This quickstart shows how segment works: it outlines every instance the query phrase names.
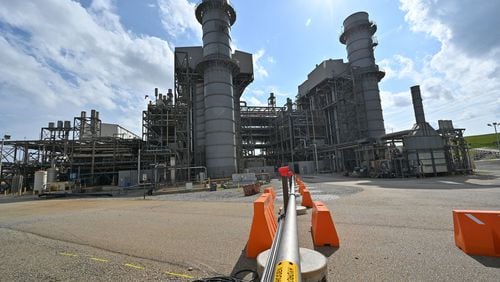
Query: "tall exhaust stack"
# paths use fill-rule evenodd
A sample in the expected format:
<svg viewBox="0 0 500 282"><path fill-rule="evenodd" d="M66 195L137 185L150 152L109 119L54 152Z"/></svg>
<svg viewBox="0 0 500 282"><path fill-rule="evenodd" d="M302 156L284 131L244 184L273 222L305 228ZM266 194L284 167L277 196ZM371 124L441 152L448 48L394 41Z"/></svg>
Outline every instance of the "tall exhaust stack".
<svg viewBox="0 0 500 282"><path fill-rule="evenodd" d="M422 100L421 96L420 87L419 85L415 85L410 88L411 89L411 93L414 111L415 115L416 123L418 124L422 124L426 122L425 117Z"/></svg>
<svg viewBox="0 0 500 282"><path fill-rule="evenodd" d="M355 82L356 86L355 90L362 95L364 102L366 117L366 137L376 138L385 134L385 130L378 84L380 80L384 77L385 73L379 70L379 68L375 63L374 52L373 48L378 44L373 35L374 35L377 29L377 25L369 20L368 12L358 12L347 17L343 23L343 32L340 37L340 42L346 45L349 63L356 78Z"/></svg>
<svg viewBox="0 0 500 282"><path fill-rule="evenodd" d="M230 30L236 19L236 12L227 0L204 0L196 7L196 16L203 29L203 60L197 65L198 71L204 78L204 110L205 152L208 176L212 178L229 177L237 171L234 100L233 91L233 74L238 71L238 65L231 59Z"/></svg>

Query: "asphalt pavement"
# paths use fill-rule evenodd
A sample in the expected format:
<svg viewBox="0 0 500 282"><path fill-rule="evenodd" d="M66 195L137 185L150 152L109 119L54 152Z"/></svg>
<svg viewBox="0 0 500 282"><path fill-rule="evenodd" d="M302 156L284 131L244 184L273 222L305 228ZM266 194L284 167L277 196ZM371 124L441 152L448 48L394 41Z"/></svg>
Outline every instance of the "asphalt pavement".
<svg viewBox="0 0 500 282"><path fill-rule="evenodd" d="M29 201L11 201L7 198L0 199L0 281L106 281L115 280L142 281L146 280L189 281L197 278L230 274L245 268L255 268L255 261L244 256L252 218L252 203L257 196L244 197L241 188L219 191L155 196L151 197L86 199L37 199ZM500 210L500 162L481 163L478 175L403 179L359 179L334 175L302 176L315 200L322 200L332 212L341 243L340 249L325 247L316 249L327 256L329 280L355 281L415 281L500 281L500 258L468 256L455 246L453 239L452 209L467 209ZM298 216L299 246L313 249L310 231L311 211L306 215ZM280 187L278 180L271 184ZM282 202L279 194L277 207Z"/></svg>

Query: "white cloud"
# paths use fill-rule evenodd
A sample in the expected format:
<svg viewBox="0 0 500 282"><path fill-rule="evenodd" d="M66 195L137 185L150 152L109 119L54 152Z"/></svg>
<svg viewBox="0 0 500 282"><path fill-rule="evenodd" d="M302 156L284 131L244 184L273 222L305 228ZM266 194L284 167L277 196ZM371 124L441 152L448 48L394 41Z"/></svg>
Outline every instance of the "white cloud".
<svg viewBox="0 0 500 282"><path fill-rule="evenodd" d="M267 94L266 93L264 90L260 89L252 89L250 86L248 89L247 87L247 92L248 92L252 95L256 96L261 97Z"/></svg>
<svg viewBox="0 0 500 282"><path fill-rule="evenodd" d="M311 17L310 19L309 17L306 21L305 26L308 27L309 27L312 21Z"/></svg>
<svg viewBox="0 0 500 282"><path fill-rule="evenodd" d="M292 100L295 95L283 90L278 87L274 85L266 85L268 86L263 86L259 88L252 88L255 86L251 86L246 90L242 99L246 101L249 106L267 106L267 100L272 92L276 98L276 106L281 107L286 103L286 98L292 98Z"/></svg>
<svg viewBox="0 0 500 282"><path fill-rule="evenodd" d="M396 93L393 93L385 91L380 91L381 101L382 99L382 105L384 112L389 112L392 110L396 110L396 111L402 108L402 107L406 107L411 105L411 95L409 90L407 91L400 92Z"/></svg>
<svg viewBox="0 0 500 282"><path fill-rule="evenodd" d="M250 96L246 98L247 105L250 106L268 106L267 101L267 99L260 97L262 98L258 98L254 96Z"/></svg>
<svg viewBox="0 0 500 282"><path fill-rule="evenodd" d="M237 45L237 41L234 39L233 38L230 42L230 45L233 55L237 49L238 51L239 49Z"/></svg>
<svg viewBox="0 0 500 282"><path fill-rule="evenodd" d="M195 10L196 4L191 3L187 0L158 0L158 6L160 11L161 21L165 29L171 36L176 37L187 33L191 33L195 39L201 40L202 34L202 29L201 25L197 20L195 16Z"/></svg>
<svg viewBox="0 0 500 282"><path fill-rule="evenodd" d="M498 104L492 103L498 96L498 90L500 86L500 79L498 75L500 68L500 37L491 40L493 22L500 22L496 17L491 18L486 15L494 13L481 8L481 13L470 13L477 5L449 0L400 0L400 7L405 13L405 19L411 31L424 33L440 44L439 52L427 54L418 65L414 59L400 55L396 55L380 62L380 66L387 72L384 81L395 79L409 80L415 84L420 84L428 119L454 119L459 126L469 127L469 134L475 131L478 123L482 124L486 120L494 118L498 111ZM485 1L485 5L491 10L500 10L500 1ZM385 100L384 113L389 106L397 103L396 99L399 95Z"/></svg>
<svg viewBox="0 0 500 282"><path fill-rule="evenodd" d="M269 76L269 75L266 69L262 64L262 59L265 54L265 49L259 49L253 56L254 73L256 78L259 79L265 78Z"/></svg>
<svg viewBox="0 0 500 282"><path fill-rule="evenodd" d="M405 20L410 23L410 30L417 32L424 32L436 38L442 42L447 41L452 37L452 33L450 29L435 18L429 16L430 5L429 5L428 1L414 0L400 0L401 5L400 8L406 12ZM423 15L426 18L422 18Z"/></svg>
<svg viewBox="0 0 500 282"><path fill-rule="evenodd" d="M414 67L414 63L412 59L405 57L401 55L395 55L394 58L396 61L401 67L398 72L397 74L399 78L412 78L416 76L417 75L415 72Z"/></svg>
<svg viewBox="0 0 500 282"><path fill-rule="evenodd" d="M169 87L164 81L172 81L172 69L173 53L167 42L155 37L139 35L124 30L111 2L102 0L96 1L87 9L72 1L47 0L42 2L36 1L2 1L0 7L0 65L9 67L0 67L0 97L2 101L0 127L5 130L36 138L39 127L55 119L71 119L82 110L97 109L104 121L118 123L136 132L140 132L141 111L144 107L143 96L155 87ZM13 11L24 11L19 14Z"/></svg>

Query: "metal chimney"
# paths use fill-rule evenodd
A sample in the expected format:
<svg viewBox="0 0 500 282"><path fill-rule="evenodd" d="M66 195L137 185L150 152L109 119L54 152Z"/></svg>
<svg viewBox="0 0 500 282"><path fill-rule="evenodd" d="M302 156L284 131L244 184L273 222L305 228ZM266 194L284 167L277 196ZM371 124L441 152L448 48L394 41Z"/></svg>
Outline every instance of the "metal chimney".
<svg viewBox="0 0 500 282"><path fill-rule="evenodd" d="M233 74L238 71L238 66L231 58L230 36L229 32L236 19L236 13L227 0L204 0L196 7L196 16L203 29L203 60L197 65L198 71L204 78L204 92L205 152L208 176L213 178L222 177L229 177L237 171L235 119L233 87ZM196 101L201 105L202 101Z"/></svg>
<svg viewBox="0 0 500 282"><path fill-rule="evenodd" d="M415 85L410 88L411 90L412 99L415 116L416 122L417 124L421 124L426 122L425 117L422 100L421 96L420 87L419 85Z"/></svg>
<svg viewBox="0 0 500 282"><path fill-rule="evenodd" d="M385 130L379 90L378 83L385 75L375 63L374 52L373 48L378 44L374 36L377 29L377 25L369 20L368 12L358 12L347 17L343 23L343 32L340 37L340 42L346 45L349 63L353 74L355 78L355 91L361 94L365 105L367 137L372 137L376 138L385 134Z"/></svg>

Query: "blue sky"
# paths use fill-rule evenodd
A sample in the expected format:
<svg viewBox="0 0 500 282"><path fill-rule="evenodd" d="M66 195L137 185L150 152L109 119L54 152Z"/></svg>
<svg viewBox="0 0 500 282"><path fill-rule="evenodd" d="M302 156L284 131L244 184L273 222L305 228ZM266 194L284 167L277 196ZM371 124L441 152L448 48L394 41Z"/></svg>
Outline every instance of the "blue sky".
<svg viewBox="0 0 500 282"><path fill-rule="evenodd" d="M367 11L378 26L377 36L379 43L375 51L376 61L387 73L380 85L383 110L387 132L409 129L414 122L409 86L421 84L427 120L435 127L438 119L453 119L455 127L466 128L466 135L489 133L491 129L485 124L500 120L500 31L500 20L495 13L500 10L500 1L485 0L478 4L474 1L440 0L381 0L377 1L315 0L264 1L232 0L238 16L232 31L233 44L237 49L254 54L255 79L242 98L250 104L265 105L270 91L278 95L278 105L283 105L287 97L293 98L297 93L297 86L302 83L315 65L328 58L347 60L345 46L338 41L342 23L347 16L358 11ZM173 49L177 46L201 45L201 28L194 16L195 1L181 0L137 0L133 1L89 0L76 1L64 0L0 1L0 134L10 133L14 139L37 139L42 126L54 120L71 120L82 110L98 109L104 122L117 123L137 133L141 131L141 111L147 102L143 97L157 87L165 91L173 86Z"/></svg>

